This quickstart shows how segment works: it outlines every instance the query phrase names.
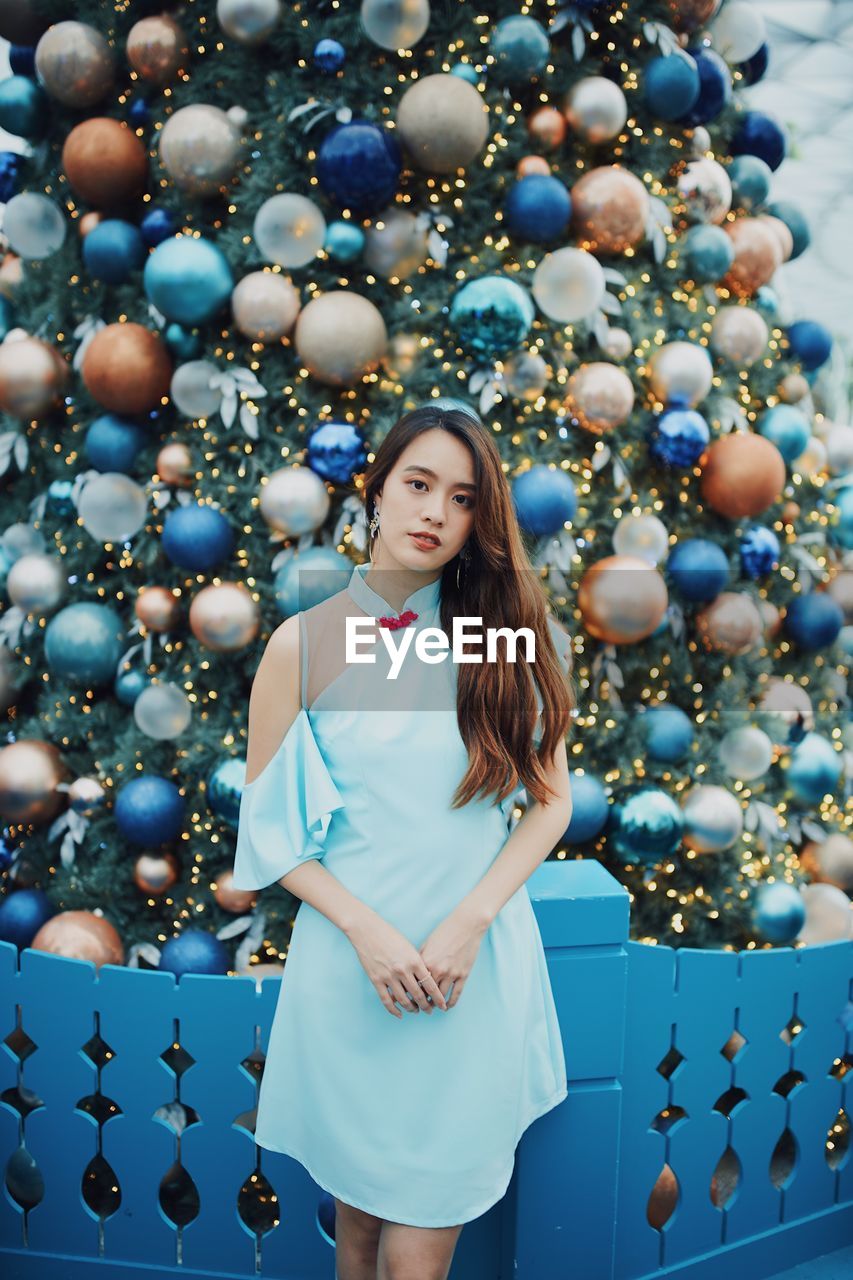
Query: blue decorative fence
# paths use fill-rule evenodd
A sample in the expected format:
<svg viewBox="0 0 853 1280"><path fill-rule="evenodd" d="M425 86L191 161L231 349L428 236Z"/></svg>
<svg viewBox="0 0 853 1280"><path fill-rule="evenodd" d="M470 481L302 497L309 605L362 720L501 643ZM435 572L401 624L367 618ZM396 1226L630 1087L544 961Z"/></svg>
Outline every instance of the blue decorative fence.
<svg viewBox="0 0 853 1280"><path fill-rule="evenodd" d="M502 1202L463 1229L450 1280L632 1280L760 1277L853 1241L853 1167L849 1130L853 1093L853 942L735 954L642 945L628 940L628 894L598 862L543 863L528 883L546 950L564 1038L570 1088L567 1101L532 1125L519 1144L514 1177ZM0 943L0 1151L5 1174L0 1206L0 1273L8 1280L137 1273L334 1280L334 1203L293 1159L257 1148L251 1136L256 1093L279 982L248 977L183 977L69 960Z"/></svg>

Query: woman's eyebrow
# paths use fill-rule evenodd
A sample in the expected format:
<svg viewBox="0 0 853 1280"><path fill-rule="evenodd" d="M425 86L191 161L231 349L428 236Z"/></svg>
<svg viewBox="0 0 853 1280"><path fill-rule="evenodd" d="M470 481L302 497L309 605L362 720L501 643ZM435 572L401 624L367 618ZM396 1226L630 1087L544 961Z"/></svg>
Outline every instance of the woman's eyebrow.
<svg viewBox="0 0 853 1280"><path fill-rule="evenodd" d="M404 473L416 471L427 475L433 479L439 478L434 471L425 466L420 466L415 463L404 468ZM456 483L453 487L459 487L476 493L476 485L461 481Z"/></svg>

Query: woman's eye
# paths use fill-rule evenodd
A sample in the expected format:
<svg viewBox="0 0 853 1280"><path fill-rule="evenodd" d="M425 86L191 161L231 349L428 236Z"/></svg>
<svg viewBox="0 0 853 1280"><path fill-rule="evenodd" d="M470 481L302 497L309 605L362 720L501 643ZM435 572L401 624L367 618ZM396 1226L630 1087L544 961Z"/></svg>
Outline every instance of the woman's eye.
<svg viewBox="0 0 853 1280"><path fill-rule="evenodd" d="M462 497L466 507L474 507L474 499L468 495L461 494L457 497ZM414 478L406 482L412 485L422 485L426 486L425 482L420 479Z"/></svg>

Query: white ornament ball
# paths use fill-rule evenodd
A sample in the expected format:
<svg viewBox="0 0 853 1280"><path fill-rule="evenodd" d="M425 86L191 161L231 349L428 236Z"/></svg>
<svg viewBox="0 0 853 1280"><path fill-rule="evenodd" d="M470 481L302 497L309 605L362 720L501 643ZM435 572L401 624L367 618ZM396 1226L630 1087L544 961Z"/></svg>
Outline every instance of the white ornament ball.
<svg viewBox="0 0 853 1280"><path fill-rule="evenodd" d="M763 777L768 771L773 761L773 745L768 735L756 726L744 726L728 732L722 739L718 748L720 760L725 770L731 777L746 781L751 781Z"/></svg>
<svg viewBox="0 0 853 1280"><path fill-rule="evenodd" d="M362 0L360 15L362 27L370 40L379 47L392 51L411 49L426 34L430 19L430 0Z"/></svg>
<svg viewBox="0 0 853 1280"><path fill-rule="evenodd" d="M653 565L658 565L665 559L670 551L668 529L657 516L647 513L631 513L624 516L618 521L612 539L614 550L617 554L640 557Z"/></svg>
<svg viewBox="0 0 853 1280"><path fill-rule="evenodd" d="M133 704L133 713L136 726L147 736L156 740L169 740L177 737L189 727L192 717L191 705L184 691L174 683L152 683L142 690Z"/></svg>
<svg viewBox="0 0 853 1280"><path fill-rule="evenodd" d="M591 315L600 304L606 291L606 281L603 269L597 258L585 250L573 247L563 247L545 255L534 272L532 291L535 300L541 311L550 318L564 324L582 320Z"/></svg>
<svg viewBox="0 0 853 1280"><path fill-rule="evenodd" d="M260 206L254 220L253 236L261 256L268 262L290 268L301 267L312 261L323 247L326 237L326 221L319 207L307 197L294 193L280 193L269 198Z"/></svg>
<svg viewBox="0 0 853 1280"><path fill-rule="evenodd" d="M239 280L232 294L231 303L235 326L245 336L255 341L266 342L278 341L292 330L300 311L301 305L299 293L289 278L281 274L267 271L255 271Z"/></svg>
<svg viewBox="0 0 853 1280"><path fill-rule="evenodd" d="M214 379L218 377L219 371L212 362L197 360L188 362L177 367L173 375L170 388L171 399L179 411L192 420L207 419L219 409L222 398L222 390L214 384Z"/></svg>
<svg viewBox="0 0 853 1280"><path fill-rule="evenodd" d="M6 579L6 588L10 601L25 614L43 616L57 607L64 597L66 590L66 577L60 561L52 556L33 553L23 555L12 564Z"/></svg>
<svg viewBox="0 0 853 1280"><path fill-rule="evenodd" d="M281 17L281 0L217 0L216 15L220 26L226 35L242 44L251 46L263 43L273 32Z"/></svg>
<svg viewBox="0 0 853 1280"><path fill-rule="evenodd" d="M847 939L853 936L853 908L847 894L835 885L820 882L803 885L800 891L806 911L805 923L797 937L798 942L809 945Z"/></svg>
<svg viewBox="0 0 853 1280"><path fill-rule="evenodd" d="M569 124L578 135L591 144L596 145L612 140L618 135L626 123L628 112L626 98L620 86L604 76L589 76L581 79L574 84L566 96L563 106L563 111Z"/></svg>
<svg viewBox="0 0 853 1280"><path fill-rule="evenodd" d="M322 479L310 468L302 466L289 466L273 471L260 489L260 512L269 527L289 537L298 537L305 533L316 531L325 522L330 506L329 493Z"/></svg>
<svg viewBox="0 0 853 1280"><path fill-rule="evenodd" d="M147 498L144 489L126 474L106 472L87 480L78 500L78 513L85 529L95 541L105 543L123 543L129 540L143 527L147 514Z"/></svg>

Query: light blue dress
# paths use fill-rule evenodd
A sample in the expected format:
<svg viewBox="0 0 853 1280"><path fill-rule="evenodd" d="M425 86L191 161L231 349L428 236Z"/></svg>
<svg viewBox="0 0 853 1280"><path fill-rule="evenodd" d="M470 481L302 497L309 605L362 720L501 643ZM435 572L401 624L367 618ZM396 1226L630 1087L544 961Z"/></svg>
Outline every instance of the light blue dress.
<svg viewBox="0 0 853 1280"><path fill-rule="evenodd" d="M485 934L458 1002L451 1010L391 1015L383 1005L347 936L310 903L300 902L290 941L260 1089L255 1142L296 1158L326 1192L386 1220L423 1227L455 1225L477 1218L503 1197L512 1176L516 1145L527 1126L568 1096L564 1051L542 941L525 884L502 907ZM467 767L467 752L455 719L456 666L450 660L412 674L412 683L395 688L391 710L364 696L366 668L351 666L307 705L307 615L300 612L302 708L262 772L242 790L233 884L241 890L270 886L307 858L321 858L332 875L419 946L482 877L509 837L513 796L497 805L491 797L451 810L451 797ZM341 603L360 617L397 613L365 580L368 564L355 567ZM410 630L440 625L440 578L411 594L403 607L419 614ZM377 641L375 677L384 680L390 659Z"/></svg>

